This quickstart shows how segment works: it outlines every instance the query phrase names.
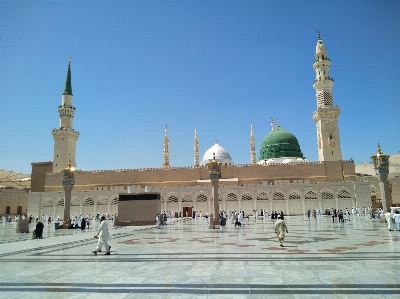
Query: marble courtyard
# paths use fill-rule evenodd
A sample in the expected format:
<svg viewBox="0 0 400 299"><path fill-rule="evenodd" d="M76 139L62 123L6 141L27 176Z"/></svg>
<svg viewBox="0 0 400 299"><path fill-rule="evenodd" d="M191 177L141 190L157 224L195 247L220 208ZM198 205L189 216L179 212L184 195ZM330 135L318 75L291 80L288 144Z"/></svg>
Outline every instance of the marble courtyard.
<svg viewBox="0 0 400 299"><path fill-rule="evenodd" d="M225 228L211 230L206 227L204 219L193 220L184 218L168 220L168 224L159 230L150 226L134 227L113 227L110 221L111 247L111 256L95 255L91 252L95 247L97 241L93 239L98 223L94 223L87 230L55 230L53 225L45 224L43 239L32 239L30 233L15 233L16 223L0 223L0 259L1 263L0 286L0 298L100 298L103 294L115 298L266 298L376 298L399 298L400 290L398 271L400 264L400 231L388 231L387 227L377 219L373 220L363 216L344 223L332 222L332 218L327 216L310 220L305 216L292 216L285 218L289 231L285 239L285 247L281 248L273 231L274 220L258 218L256 222L246 220L243 227L237 229L229 222ZM35 224L29 224L32 233Z"/></svg>

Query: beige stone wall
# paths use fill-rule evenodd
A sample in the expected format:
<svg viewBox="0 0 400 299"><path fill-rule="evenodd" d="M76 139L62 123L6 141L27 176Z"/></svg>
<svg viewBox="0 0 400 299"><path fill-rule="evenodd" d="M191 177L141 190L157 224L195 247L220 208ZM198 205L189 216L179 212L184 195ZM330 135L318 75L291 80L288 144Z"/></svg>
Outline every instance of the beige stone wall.
<svg viewBox="0 0 400 299"><path fill-rule="evenodd" d="M31 191L34 192L44 192L45 190L45 181L47 173L48 173L52 172L53 168L53 163L51 162L40 162L38 163L31 163L32 168L31 179ZM59 174L60 182L61 185L61 179Z"/></svg>
<svg viewBox="0 0 400 299"><path fill-rule="evenodd" d="M259 184L266 181L271 183L275 180L308 180L311 182L330 182L348 180L353 180L354 166L353 162L332 161L334 162L295 164L285 164L261 166L262 165L249 165L241 166L223 167L221 175L221 179L238 178L238 182L226 182L225 184L229 185L238 184L236 185ZM196 186L205 183L199 183L196 181L209 179L209 174L206 168L201 167L197 168L160 169L140 170L114 171L84 172L77 173L74 191L92 190L96 187L101 186L119 186L140 185L143 187L147 185L155 187L175 187ZM62 191L61 180L59 174L47 174L44 187L46 192Z"/></svg>
<svg viewBox="0 0 400 299"><path fill-rule="evenodd" d="M0 216L21 215L21 214L26 215L27 210L28 206L28 197L29 193L27 191L21 190L3 189L5 190L0 190ZM8 205L10 208L10 213L6 215L6 209ZM18 206L21 206L21 213L17 213L18 211Z"/></svg>

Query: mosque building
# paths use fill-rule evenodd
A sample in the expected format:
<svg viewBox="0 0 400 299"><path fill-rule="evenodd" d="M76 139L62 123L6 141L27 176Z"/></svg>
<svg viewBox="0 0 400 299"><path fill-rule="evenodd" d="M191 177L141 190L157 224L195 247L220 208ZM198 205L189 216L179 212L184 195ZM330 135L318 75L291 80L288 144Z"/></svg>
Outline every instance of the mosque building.
<svg viewBox="0 0 400 299"><path fill-rule="evenodd" d="M79 171L76 176L75 186L72 192L71 214L78 214L117 213L119 193L152 191L161 193L161 210L177 212L200 211L204 214L211 211L212 206L211 183L208 171L204 165L210 161L214 152L218 162L223 163L219 183L219 210L243 210L251 215L252 210L282 211L288 215L305 214L308 209L343 209L355 207L371 206L370 183L355 179L356 175L354 161L342 161L338 121L341 107L335 106L332 90L334 81L330 74L331 61L319 33L313 65L316 75L313 87L316 91L317 109L312 115L316 125L319 162L311 162L305 159L296 136L279 125L278 120L271 122L271 129L262 140L258 160L256 158L256 143L252 124L250 124L250 164L236 164L233 157L217 141L204 154L200 162L198 131L194 131L194 165L186 167L173 167L169 162L169 150L168 127L165 127L164 140L163 165L158 168ZM70 61L61 104L58 108L60 119L60 126L52 131L54 142L54 162L32 163L31 188L28 201L28 214L39 215L63 215L64 193L61 183L60 171L67 166L68 160L75 166L75 147L80 133L73 128L73 120L76 109L73 104Z"/></svg>

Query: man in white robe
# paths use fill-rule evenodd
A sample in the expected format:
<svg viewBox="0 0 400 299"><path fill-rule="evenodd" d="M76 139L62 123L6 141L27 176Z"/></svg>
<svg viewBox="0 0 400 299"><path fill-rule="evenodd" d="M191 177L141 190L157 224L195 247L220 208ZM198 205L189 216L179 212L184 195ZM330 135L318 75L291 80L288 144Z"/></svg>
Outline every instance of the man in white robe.
<svg viewBox="0 0 400 299"><path fill-rule="evenodd" d="M396 210L396 214L393 215L394 220L396 225L397 230L400 230L400 212L399 214Z"/></svg>
<svg viewBox="0 0 400 299"><path fill-rule="evenodd" d="M285 232L288 233L288 231L287 227L285 223L282 219L280 214L278 214L277 219L277 220L275 223L275 232L277 235L280 243L280 247L284 247L283 243L285 235Z"/></svg>
<svg viewBox="0 0 400 299"><path fill-rule="evenodd" d="M101 220L99 228L97 234L93 237L98 239L98 244L95 250L91 252L93 252L96 256L97 252L101 252L101 247L104 245L106 252L104 255L110 255L110 252L111 246L108 245L108 241L110 241L110 236L108 230L108 225L105 219L106 219L105 216L102 216L100 222Z"/></svg>
<svg viewBox="0 0 400 299"><path fill-rule="evenodd" d="M386 220L388 227L389 231L393 231L395 226L393 220L393 214L389 212L388 211L385 215Z"/></svg>

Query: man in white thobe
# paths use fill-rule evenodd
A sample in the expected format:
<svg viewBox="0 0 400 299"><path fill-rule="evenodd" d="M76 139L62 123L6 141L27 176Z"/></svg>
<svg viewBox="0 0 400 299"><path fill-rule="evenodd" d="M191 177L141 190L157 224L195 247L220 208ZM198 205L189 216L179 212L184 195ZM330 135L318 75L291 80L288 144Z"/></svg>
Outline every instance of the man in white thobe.
<svg viewBox="0 0 400 299"><path fill-rule="evenodd" d="M283 243L285 235L285 232L288 233L288 230L285 223L282 219L280 214L279 215L278 213L277 220L275 223L275 233L277 234L280 244L281 247L284 247Z"/></svg>
<svg viewBox="0 0 400 299"><path fill-rule="evenodd" d="M95 250L91 252L93 252L97 256L97 252L101 252L101 247L104 245L106 252L104 255L110 255L110 250L111 246L108 245L108 241L110 241L110 236L108 230L108 225L105 219L106 219L104 215L103 217L102 215L98 233L93 237L98 239L98 244Z"/></svg>
<svg viewBox="0 0 400 299"><path fill-rule="evenodd" d="M394 222L393 221L393 213L387 212L385 215L386 220L388 227L389 231L393 231L395 226Z"/></svg>

